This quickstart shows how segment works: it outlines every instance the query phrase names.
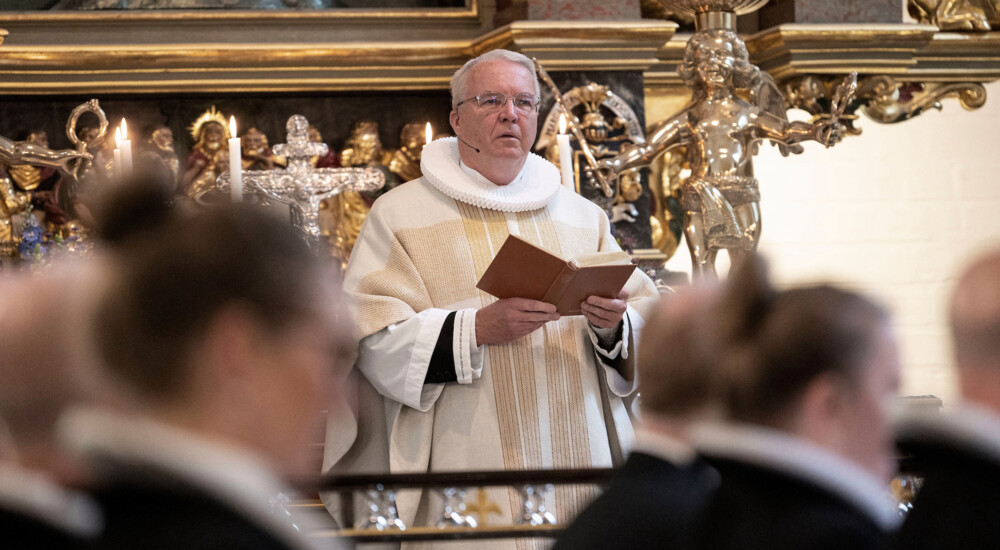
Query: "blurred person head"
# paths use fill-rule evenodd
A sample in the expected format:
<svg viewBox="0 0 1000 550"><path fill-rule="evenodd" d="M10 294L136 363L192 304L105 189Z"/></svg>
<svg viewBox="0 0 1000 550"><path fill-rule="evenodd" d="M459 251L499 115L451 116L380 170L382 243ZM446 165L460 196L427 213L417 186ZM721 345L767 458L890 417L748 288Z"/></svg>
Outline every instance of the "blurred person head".
<svg viewBox="0 0 1000 550"><path fill-rule="evenodd" d="M136 394L138 401L157 420L257 452L277 468L289 472L302 465L303 451L319 429L320 411L326 407L340 369L342 346L337 276L308 247L288 223L252 206L231 205L187 211L167 208L166 197L152 186L134 188L108 207L101 234L116 245L116 273L114 288L99 306L95 333L98 350L111 372ZM126 220L115 220L114 213L120 213Z"/></svg>
<svg viewBox="0 0 1000 550"><path fill-rule="evenodd" d="M716 347L708 316L717 291L709 287L693 287L682 290L679 294L662 298L648 318L639 345L637 365L643 424L669 429L677 436L683 437L687 422L711 415L718 404L714 379L717 374L713 358Z"/></svg>
<svg viewBox="0 0 1000 550"><path fill-rule="evenodd" d="M111 387L104 384L88 344L88 331L94 299L105 276L102 260L98 255L85 259L63 260L42 272L0 276L0 334L4 337L0 350L0 414L7 442L6 457L27 466L61 473L65 460L56 443L56 426L58 418L69 407L100 398L108 398Z"/></svg>
<svg viewBox="0 0 1000 550"><path fill-rule="evenodd" d="M718 307L718 328L723 348L721 387L731 419L761 425L789 433L838 454L877 475L888 478L893 471L892 438L889 423L889 407L898 389L899 365L896 345L886 312L862 295L827 285L806 286L778 292L770 286L763 260L752 256L736 268L727 285Z"/></svg>
<svg viewBox="0 0 1000 550"><path fill-rule="evenodd" d="M961 275L955 288L950 307L950 319L953 341L953 350L958 371L960 387L963 397L980 405L1000 411L1000 249L994 249L977 258Z"/></svg>

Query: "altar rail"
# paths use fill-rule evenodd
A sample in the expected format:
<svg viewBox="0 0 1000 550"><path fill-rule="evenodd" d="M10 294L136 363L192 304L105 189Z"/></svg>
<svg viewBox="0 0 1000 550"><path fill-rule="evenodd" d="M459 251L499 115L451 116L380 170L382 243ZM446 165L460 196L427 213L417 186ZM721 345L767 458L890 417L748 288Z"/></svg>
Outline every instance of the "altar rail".
<svg viewBox="0 0 1000 550"><path fill-rule="evenodd" d="M318 490L338 492L340 496L343 524L352 528L335 531L323 531L312 533L314 537L343 537L357 544L381 542L409 542L442 540L512 538L517 537L556 537L566 525L512 525L469 527L444 527L424 526L408 527L404 530L393 530L355 529L354 492L378 485L393 489L504 486L581 484L608 485L616 470L609 468L596 469L558 469L511 471L478 471L437 473L334 475L323 478L318 485Z"/></svg>

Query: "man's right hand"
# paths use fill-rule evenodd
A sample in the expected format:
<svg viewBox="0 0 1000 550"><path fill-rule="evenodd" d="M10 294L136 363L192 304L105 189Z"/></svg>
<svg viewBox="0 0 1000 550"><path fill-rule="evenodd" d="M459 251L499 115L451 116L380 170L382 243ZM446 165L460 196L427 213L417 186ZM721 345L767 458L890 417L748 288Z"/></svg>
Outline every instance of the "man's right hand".
<svg viewBox="0 0 1000 550"><path fill-rule="evenodd" d="M477 311L476 316L476 346L487 344L501 344L509 342L535 331L547 322L557 320L561 317L556 311L556 306L544 302L521 298L507 298L498 301Z"/></svg>

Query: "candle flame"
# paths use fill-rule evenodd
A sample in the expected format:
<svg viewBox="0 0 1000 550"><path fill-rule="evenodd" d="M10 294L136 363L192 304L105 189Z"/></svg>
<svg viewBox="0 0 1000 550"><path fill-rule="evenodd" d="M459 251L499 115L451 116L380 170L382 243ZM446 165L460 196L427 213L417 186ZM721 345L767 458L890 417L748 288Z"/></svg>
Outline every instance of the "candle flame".
<svg viewBox="0 0 1000 550"><path fill-rule="evenodd" d="M115 129L115 139L116 147L120 148L122 139L121 136L121 128L120 126Z"/></svg>
<svg viewBox="0 0 1000 550"><path fill-rule="evenodd" d="M231 116L229 121L230 137L237 137L237 130L236 126L235 117Z"/></svg>
<svg viewBox="0 0 1000 550"><path fill-rule="evenodd" d="M122 121L120 127L121 134L121 138L123 141L128 139L127 123L125 118L123 116Z"/></svg>
<svg viewBox="0 0 1000 550"><path fill-rule="evenodd" d="M561 134L565 134L567 130L567 124L565 114L560 114L559 121L559 133Z"/></svg>
<svg viewBox="0 0 1000 550"><path fill-rule="evenodd" d="M425 133L425 144L429 144L432 140L433 136L432 127L430 122L426 122Z"/></svg>

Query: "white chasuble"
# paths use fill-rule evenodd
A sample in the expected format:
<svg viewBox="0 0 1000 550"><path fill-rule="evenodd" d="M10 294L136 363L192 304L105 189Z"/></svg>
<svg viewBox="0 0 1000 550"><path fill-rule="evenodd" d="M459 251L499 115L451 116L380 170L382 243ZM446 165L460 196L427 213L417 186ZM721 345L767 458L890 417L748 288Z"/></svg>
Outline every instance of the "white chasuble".
<svg viewBox="0 0 1000 550"><path fill-rule="evenodd" d="M637 269L626 285L631 297L620 340L604 350L583 316L566 316L508 344L475 346L475 311L497 300L474 287L509 234L513 234L565 258L617 248L606 214L597 206L560 185L558 169L532 153L518 177L506 186L497 186L460 163L455 139L438 140L424 148L422 167L424 176L390 191L376 201L360 234L345 275L345 290L355 322L359 353L356 366L365 379L350 424L342 419L329 425L324 470L407 472L611 467L613 447L630 447L633 432L623 399L633 393L636 385L599 361L598 355L633 363L644 314L657 297L653 283ZM424 384L430 358L449 313L456 312L452 342L457 383ZM515 489L488 487L478 519L488 525L512 524L521 514L522 501ZM409 525L433 524L441 514L440 497L433 491L404 491L398 497L399 516ZM558 486L548 504L561 523L570 521L597 493L590 486ZM476 549L544 547L543 540L521 539L465 542ZM611 429L605 423L605 400L613 417ZM434 543L432 547L461 548L461 543ZM466 503L478 501L475 488ZM606 379L607 391L602 392L599 377Z"/></svg>

